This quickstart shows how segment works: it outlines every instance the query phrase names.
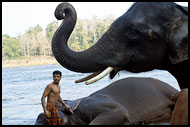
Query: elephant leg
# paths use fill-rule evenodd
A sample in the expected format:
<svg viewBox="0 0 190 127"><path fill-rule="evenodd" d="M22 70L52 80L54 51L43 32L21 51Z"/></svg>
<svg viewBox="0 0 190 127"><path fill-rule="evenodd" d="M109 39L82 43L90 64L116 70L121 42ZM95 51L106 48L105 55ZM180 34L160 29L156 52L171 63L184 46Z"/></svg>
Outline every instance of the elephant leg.
<svg viewBox="0 0 190 127"><path fill-rule="evenodd" d="M170 124L173 125L187 125L188 123L188 89L182 89L181 91L173 95L172 98L173 100L177 100L176 103L174 110L172 114L171 120Z"/></svg>
<svg viewBox="0 0 190 127"><path fill-rule="evenodd" d="M117 125L121 124L120 125L124 124L129 121L128 118L128 113L126 112L124 112L120 109L116 109L109 112L103 112L101 113L92 120L89 125Z"/></svg>

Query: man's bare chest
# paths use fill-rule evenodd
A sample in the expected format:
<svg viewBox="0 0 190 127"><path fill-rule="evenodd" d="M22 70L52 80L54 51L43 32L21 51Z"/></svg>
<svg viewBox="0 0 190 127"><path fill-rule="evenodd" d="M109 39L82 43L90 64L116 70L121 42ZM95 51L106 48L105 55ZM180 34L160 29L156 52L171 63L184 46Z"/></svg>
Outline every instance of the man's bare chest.
<svg viewBox="0 0 190 127"><path fill-rule="evenodd" d="M55 94L59 94L60 92L60 87L58 86L52 86L51 92Z"/></svg>

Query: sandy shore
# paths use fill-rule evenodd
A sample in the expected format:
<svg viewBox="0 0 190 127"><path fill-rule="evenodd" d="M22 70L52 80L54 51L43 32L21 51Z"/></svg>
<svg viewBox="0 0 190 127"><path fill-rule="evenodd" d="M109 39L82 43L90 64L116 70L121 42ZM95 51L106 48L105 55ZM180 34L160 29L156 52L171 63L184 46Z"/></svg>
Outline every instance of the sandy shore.
<svg viewBox="0 0 190 127"><path fill-rule="evenodd" d="M50 57L46 56L48 57L42 56L44 57L40 56L42 57L37 56L39 57L28 57L23 59L9 60L3 60L2 63L2 68L10 67L14 67L29 66L37 65L50 64L56 64L60 65L59 64L54 57Z"/></svg>

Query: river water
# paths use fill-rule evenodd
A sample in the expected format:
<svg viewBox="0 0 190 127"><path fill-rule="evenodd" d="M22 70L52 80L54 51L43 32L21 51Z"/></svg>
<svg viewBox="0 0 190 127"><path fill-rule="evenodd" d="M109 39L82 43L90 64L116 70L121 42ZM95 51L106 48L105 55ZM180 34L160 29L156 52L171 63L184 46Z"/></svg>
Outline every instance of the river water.
<svg viewBox="0 0 190 127"><path fill-rule="evenodd" d="M83 83L75 84L74 81L83 77L87 76L89 74L78 73L72 72L66 69L61 66L54 64L47 65L43 65L35 66L4 68L2 70L2 125L34 125L37 117L39 113L43 112L41 104L41 97L46 86L48 84L52 82L52 72L55 70L60 70L63 76L60 82L61 90L61 96L63 100L72 100L87 96L96 91L103 88L113 82L119 79L126 77L151 77L159 79L169 84L178 90L180 90L177 82L175 78L169 73L167 71L155 70L149 72L141 73L136 74L127 72L120 72L112 81L107 76L101 80L95 83L90 85L86 85Z"/></svg>

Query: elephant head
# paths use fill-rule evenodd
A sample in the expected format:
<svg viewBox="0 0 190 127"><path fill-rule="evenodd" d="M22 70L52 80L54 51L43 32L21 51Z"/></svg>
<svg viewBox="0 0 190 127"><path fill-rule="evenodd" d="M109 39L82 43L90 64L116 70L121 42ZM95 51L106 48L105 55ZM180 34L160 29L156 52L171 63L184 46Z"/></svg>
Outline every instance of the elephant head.
<svg viewBox="0 0 190 127"><path fill-rule="evenodd" d="M75 112L78 107L78 106L83 98L78 98L80 99L72 100L63 100L66 104L66 105L70 106L71 110L70 111L66 110L67 109L63 106L61 106L61 105L58 101L58 108L59 114L62 119L63 125L73 125L79 122L76 122L76 116L78 121L81 119L79 118L78 118ZM36 125L48 125L48 120L44 117L44 113L40 113L37 118L35 124Z"/></svg>
<svg viewBox="0 0 190 127"><path fill-rule="evenodd" d="M68 3L62 3L58 5L55 11L55 17L59 20L64 19L62 23L57 30L54 35L52 41L52 50L55 57L58 62L64 67L72 71L84 73L95 72L100 72L109 67L114 68L110 70L110 78L112 78L116 75L118 71L122 70L126 70L132 72L140 72L163 68L163 64L164 65L169 62L171 64L177 64L183 61L188 59L188 23L187 8L178 5L174 3L166 2L137 2L125 13L114 21L109 28L98 41L95 45L86 50L79 52L72 51L67 44L68 39L72 32L75 26L77 17L76 12L73 6Z"/></svg>

